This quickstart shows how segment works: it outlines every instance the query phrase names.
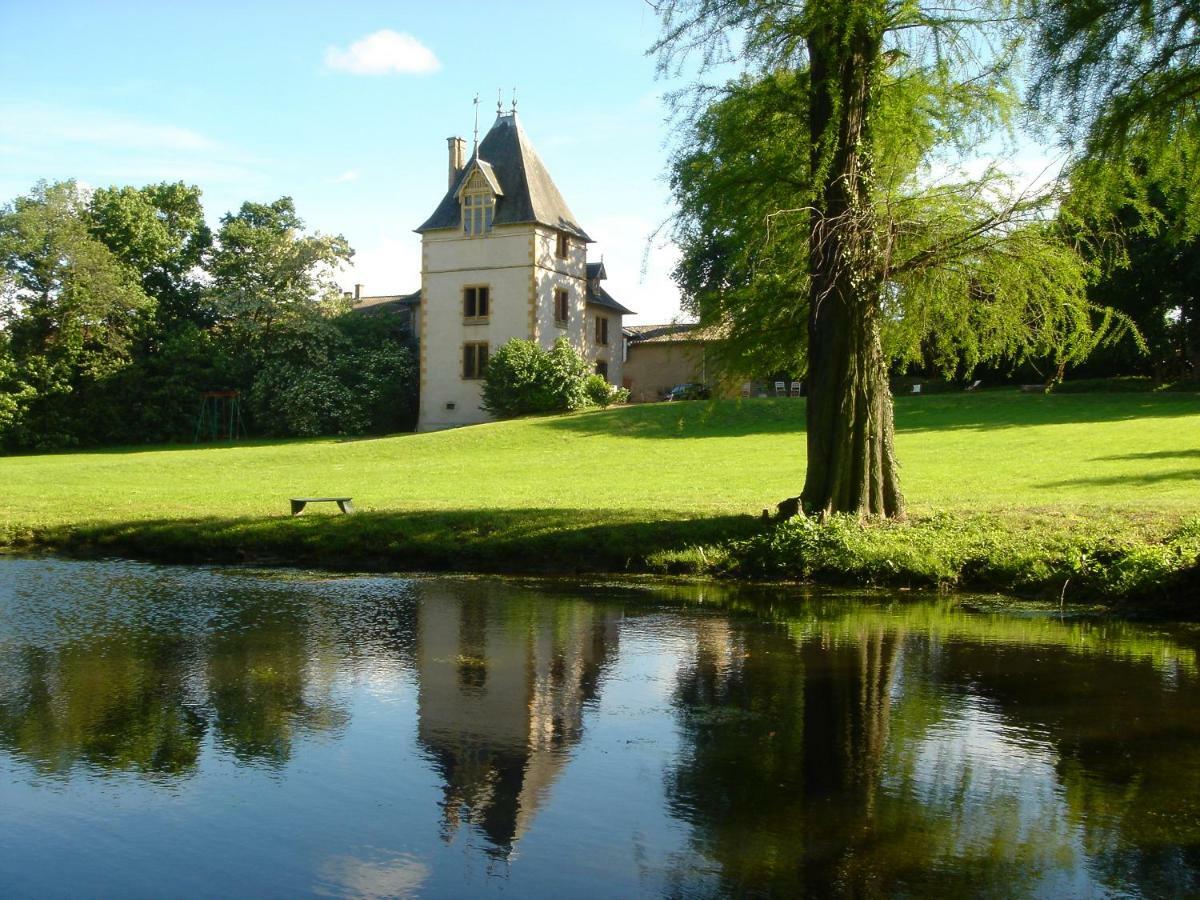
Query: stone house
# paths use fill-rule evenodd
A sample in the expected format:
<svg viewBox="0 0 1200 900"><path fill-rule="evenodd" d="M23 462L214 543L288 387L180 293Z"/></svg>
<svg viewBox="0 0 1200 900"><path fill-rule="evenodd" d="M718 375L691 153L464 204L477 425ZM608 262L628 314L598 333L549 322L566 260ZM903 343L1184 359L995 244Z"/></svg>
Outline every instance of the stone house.
<svg viewBox="0 0 1200 900"><path fill-rule="evenodd" d="M623 370L624 386L630 390L630 399L634 402L652 402L661 399L675 385L692 383L706 386L717 396L735 396L738 388L721 377L715 362L714 344L720 341L718 330L685 323L626 326L627 355Z"/></svg>
<svg viewBox="0 0 1200 900"><path fill-rule="evenodd" d="M588 235L575 218L525 134L514 111L501 113L468 159L463 138L449 137L448 189L432 214L416 231L422 236L422 267L416 328L420 349L421 396L418 430L427 431L488 421L491 416L481 408L482 378L489 354L512 338L530 339L547 348L563 336L612 384L622 384L624 357L623 316L632 314L603 289L604 265L587 261Z"/></svg>

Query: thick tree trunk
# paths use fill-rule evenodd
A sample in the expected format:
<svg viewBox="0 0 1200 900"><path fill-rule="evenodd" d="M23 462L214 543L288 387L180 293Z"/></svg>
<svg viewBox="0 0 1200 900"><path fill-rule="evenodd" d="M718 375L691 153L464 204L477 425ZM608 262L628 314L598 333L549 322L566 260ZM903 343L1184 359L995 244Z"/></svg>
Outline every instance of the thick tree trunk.
<svg viewBox="0 0 1200 900"><path fill-rule="evenodd" d="M823 188L811 228L808 398L807 403L807 475L800 501L808 514L822 516L839 512L865 516L903 517L904 509L893 445L893 406L888 381L888 366L880 341L883 265L872 201L873 176L869 135L872 82L879 58L882 41L866 21L849 29L814 33L809 42L811 77L810 131L813 149L813 170L822 178Z"/></svg>

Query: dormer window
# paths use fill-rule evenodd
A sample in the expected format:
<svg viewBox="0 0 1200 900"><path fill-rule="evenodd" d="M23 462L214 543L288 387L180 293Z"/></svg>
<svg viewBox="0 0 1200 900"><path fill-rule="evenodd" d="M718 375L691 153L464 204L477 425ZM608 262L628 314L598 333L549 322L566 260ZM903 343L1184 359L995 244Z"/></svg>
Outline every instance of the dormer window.
<svg viewBox="0 0 1200 900"><path fill-rule="evenodd" d="M492 230L495 205L495 197L489 192L463 193L463 228L465 233L469 235L479 235Z"/></svg>
<svg viewBox="0 0 1200 900"><path fill-rule="evenodd" d="M475 237L492 231L496 204L496 198L501 192L489 165L481 160L474 160L470 165L472 170L458 191L462 212L462 225L464 234Z"/></svg>

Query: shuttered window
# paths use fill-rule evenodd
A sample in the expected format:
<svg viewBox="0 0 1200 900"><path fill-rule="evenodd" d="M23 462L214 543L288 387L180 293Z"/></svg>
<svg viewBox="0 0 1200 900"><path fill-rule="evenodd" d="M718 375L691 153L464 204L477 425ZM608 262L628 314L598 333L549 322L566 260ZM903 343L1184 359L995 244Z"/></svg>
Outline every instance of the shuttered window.
<svg viewBox="0 0 1200 900"><path fill-rule="evenodd" d="M608 318L601 316L597 316L595 320L595 340L598 345L608 345Z"/></svg>
<svg viewBox="0 0 1200 900"><path fill-rule="evenodd" d="M569 308L568 291L561 289L556 289L554 293L555 303L555 322L560 325L566 325L569 317Z"/></svg>

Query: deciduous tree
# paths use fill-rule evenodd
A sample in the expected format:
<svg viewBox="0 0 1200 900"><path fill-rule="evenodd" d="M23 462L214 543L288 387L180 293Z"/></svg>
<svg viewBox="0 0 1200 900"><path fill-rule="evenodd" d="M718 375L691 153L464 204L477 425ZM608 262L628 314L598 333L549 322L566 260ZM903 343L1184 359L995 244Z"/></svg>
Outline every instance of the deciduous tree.
<svg viewBox="0 0 1200 900"><path fill-rule="evenodd" d="M1084 295L1080 263L1043 220L1049 198L1022 193L993 169L976 179L935 178L931 154L940 147L960 150L1003 121L1016 102L1008 81L1019 21L1010 2L890 3L879 0L754 0L663 0L663 35L655 46L663 70L698 52L702 65L739 64L755 77L698 92L700 113L673 170L681 207L676 230L684 247L683 286L710 318L728 326L734 338L774 334L777 353L802 355L807 368L807 470L801 505L811 514L904 515L894 445L889 363L931 345L944 367L970 366L988 356L1054 351L1062 364L1086 352L1099 336Z"/></svg>

